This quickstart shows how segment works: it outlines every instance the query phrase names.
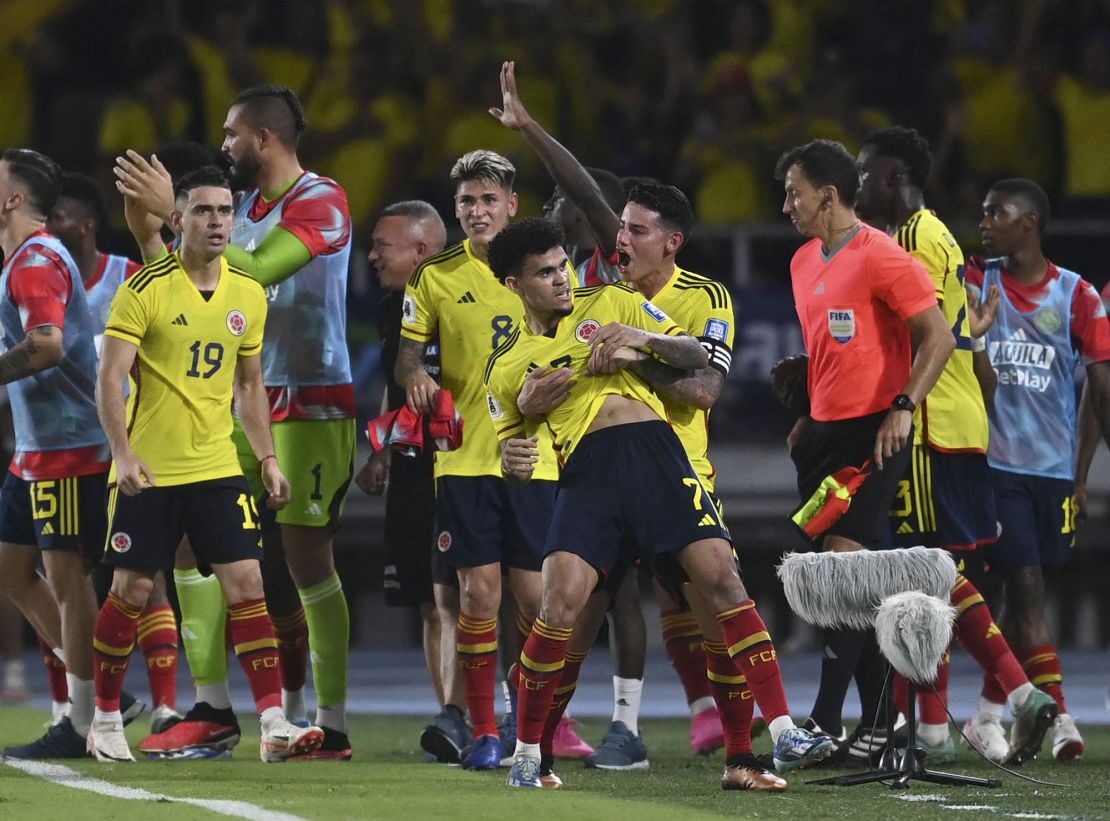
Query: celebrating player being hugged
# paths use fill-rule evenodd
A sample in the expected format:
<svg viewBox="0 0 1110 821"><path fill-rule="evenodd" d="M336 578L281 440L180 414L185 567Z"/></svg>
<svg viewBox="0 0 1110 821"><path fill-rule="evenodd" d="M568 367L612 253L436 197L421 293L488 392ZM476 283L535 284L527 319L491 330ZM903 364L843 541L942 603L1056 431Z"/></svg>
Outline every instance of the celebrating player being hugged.
<svg viewBox="0 0 1110 821"><path fill-rule="evenodd" d="M119 708L120 690L136 637L139 615L150 595L156 571L170 564L182 536L187 535L201 563L214 571L227 601L231 641L250 684L262 723L261 759L273 762L320 747L325 735L319 728L292 726L282 710L277 640L263 596L257 512L231 440L233 391L237 394L240 418L261 467L272 506L286 504L291 491L274 455L260 356L267 309L262 286L221 258L232 230L232 196L227 180L217 168L204 168L185 176L176 186L172 224L182 240L178 251L137 272L117 293L107 324L97 384L97 409L115 460L110 473L108 563L116 567L110 593L97 618L94 632L96 707L88 748L101 761L133 761L125 738ZM123 379L132 373L126 410L122 396Z"/></svg>
<svg viewBox="0 0 1110 821"><path fill-rule="evenodd" d="M663 311L623 284L571 290L560 230L547 220L528 219L507 228L490 244L490 265L497 277L524 302L525 319L490 357L486 372L489 408L502 448L502 471L511 480L530 480L537 461L537 438L516 404L528 372L542 365L569 368L578 376L564 401L547 414L546 422L563 466L543 562L541 609L520 657L518 741L508 784L515 787L541 787L541 740L554 694L560 693L572 628L599 580L626 570L633 557L630 544L657 567L689 578L715 616L727 646L777 739L774 758L785 769L797 768L829 754L833 741L793 726L788 713L777 656L768 633L738 575L726 527L670 425L656 388L708 365L709 356L697 339L684 333ZM750 748L727 760L738 788L780 791L787 785L752 756Z"/></svg>

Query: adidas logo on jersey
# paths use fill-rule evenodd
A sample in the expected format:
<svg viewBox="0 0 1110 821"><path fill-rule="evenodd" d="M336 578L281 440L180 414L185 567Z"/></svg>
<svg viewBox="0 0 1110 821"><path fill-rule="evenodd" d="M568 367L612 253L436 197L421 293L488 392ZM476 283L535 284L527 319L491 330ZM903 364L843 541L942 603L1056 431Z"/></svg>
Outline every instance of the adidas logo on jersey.
<svg viewBox="0 0 1110 821"><path fill-rule="evenodd" d="M184 326L188 326L188 321L183 313L177 316L171 323L173 325Z"/></svg>
<svg viewBox="0 0 1110 821"><path fill-rule="evenodd" d="M698 527L707 526L713 526L717 523L713 516L707 513L703 517L699 523Z"/></svg>
<svg viewBox="0 0 1110 821"><path fill-rule="evenodd" d="M42 528L41 535L46 536L55 534L55 531L53 527L51 522L47 521Z"/></svg>
<svg viewBox="0 0 1110 821"><path fill-rule="evenodd" d="M312 502L306 510L304 511L305 515L318 516L322 515L321 509L318 503Z"/></svg>
<svg viewBox="0 0 1110 821"><path fill-rule="evenodd" d="M476 299L470 291L468 291L457 300L457 304L465 304L476 303Z"/></svg>
<svg viewBox="0 0 1110 821"><path fill-rule="evenodd" d="M914 532L912 526L907 522L903 522L897 529L897 533L902 535L906 534L910 534Z"/></svg>

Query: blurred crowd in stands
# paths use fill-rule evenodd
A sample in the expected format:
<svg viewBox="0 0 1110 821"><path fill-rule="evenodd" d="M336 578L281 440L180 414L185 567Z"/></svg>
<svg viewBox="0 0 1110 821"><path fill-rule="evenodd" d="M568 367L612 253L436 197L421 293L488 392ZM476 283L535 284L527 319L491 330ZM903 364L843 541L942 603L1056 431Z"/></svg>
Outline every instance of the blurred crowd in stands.
<svg viewBox="0 0 1110 821"><path fill-rule="evenodd" d="M1083 216L1110 214L1110 2L1103 0L589 0L118 0L0 0L1 146L35 145L72 169L95 171L108 183L112 158L127 146L147 153L177 138L219 145L227 102L237 90L263 81L290 85L305 101L310 126L301 152L308 167L335 178L348 190L356 229L368 230L378 207L397 198L425 197L448 211L446 173L455 157L477 145L504 152L521 165L522 214L534 213L551 186L522 141L488 117L485 109L499 103L498 66L507 57L517 61L522 93L535 115L587 163L624 175L654 175L687 189L704 225L777 219L780 196L770 168L783 147L816 137L836 138L854 150L868 130L893 123L915 126L928 135L938 156L931 200L951 224L975 215L987 181L1017 174L1041 181L1067 211Z"/></svg>

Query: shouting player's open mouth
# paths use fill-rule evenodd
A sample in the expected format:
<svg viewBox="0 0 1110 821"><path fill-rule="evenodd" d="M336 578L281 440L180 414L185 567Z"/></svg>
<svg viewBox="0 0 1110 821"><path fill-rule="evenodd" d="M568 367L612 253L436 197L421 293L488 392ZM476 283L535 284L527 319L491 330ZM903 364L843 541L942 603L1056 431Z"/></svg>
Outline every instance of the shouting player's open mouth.
<svg viewBox="0 0 1110 821"><path fill-rule="evenodd" d="M618 271L622 274L626 272L631 263L631 258L628 252L624 251L618 251L617 258L617 265Z"/></svg>

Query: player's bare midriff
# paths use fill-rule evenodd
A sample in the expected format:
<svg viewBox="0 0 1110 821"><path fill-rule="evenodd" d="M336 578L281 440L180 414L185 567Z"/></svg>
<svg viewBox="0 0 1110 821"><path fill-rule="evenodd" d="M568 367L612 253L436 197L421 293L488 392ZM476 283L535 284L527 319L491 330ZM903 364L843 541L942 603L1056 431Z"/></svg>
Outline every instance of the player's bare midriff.
<svg viewBox="0 0 1110 821"><path fill-rule="evenodd" d="M661 421L659 416L647 405L638 399L634 399L617 394L612 394L607 397L588 428L586 434L610 427L625 424L648 421Z"/></svg>

